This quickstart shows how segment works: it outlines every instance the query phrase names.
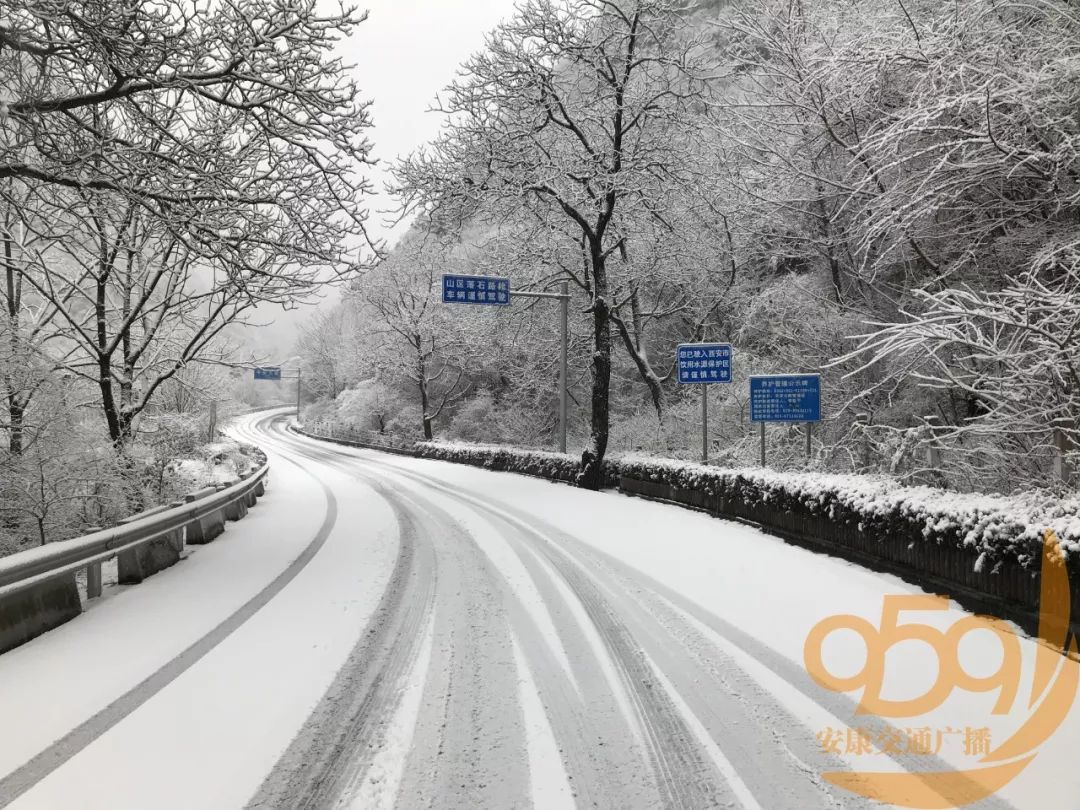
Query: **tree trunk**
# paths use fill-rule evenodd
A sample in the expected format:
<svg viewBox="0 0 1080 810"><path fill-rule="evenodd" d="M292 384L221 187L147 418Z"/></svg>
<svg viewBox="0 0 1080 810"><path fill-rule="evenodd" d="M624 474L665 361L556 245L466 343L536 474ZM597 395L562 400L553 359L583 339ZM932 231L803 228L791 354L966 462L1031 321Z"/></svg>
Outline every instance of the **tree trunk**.
<svg viewBox="0 0 1080 810"><path fill-rule="evenodd" d="M635 343L626 326L625 322L620 319L613 319L625 347L636 367L641 378L648 388L658 422L662 422L664 407L664 394L661 381L652 368L647 355Z"/></svg>
<svg viewBox="0 0 1080 810"><path fill-rule="evenodd" d="M16 396L12 395L9 398L8 412L9 416L9 451L12 455L17 456L22 454L24 447L23 437L25 432L23 428L25 408Z"/></svg>
<svg viewBox="0 0 1080 810"><path fill-rule="evenodd" d="M593 249L594 296L592 305L594 349L592 364L591 429L590 441L582 456L582 468L576 480L579 487L598 491L603 482L602 469L609 438L609 404L612 348L610 311L607 299L607 283L604 258L597 247Z"/></svg>
<svg viewBox="0 0 1080 810"><path fill-rule="evenodd" d="M418 353L418 383L420 392L422 416L423 430L425 440L432 440L433 438L431 419L429 415L429 398L427 386L426 367L422 353ZM416 340L419 341L419 335Z"/></svg>
<svg viewBox="0 0 1080 810"><path fill-rule="evenodd" d="M16 272L14 260L14 241L7 229L9 223L5 223L4 242L5 288L6 312L10 333L9 337L10 363L15 364L20 363L20 346L21 284ZM29 397L24 395L18 390L19 386L16 380L12 375L5 373L4 380L8 403L9 431L9 452L16 456L22 454L24 447L24 417Z"/></svg>
<svg viewBox="0 0 1080 810"><path fill-rule="evenodd" d="M122 454L126 443L120 410L115 393L110 367L107 359L99 359L98 384L101 395L102 407L111 442L118 453Z"/></svg>

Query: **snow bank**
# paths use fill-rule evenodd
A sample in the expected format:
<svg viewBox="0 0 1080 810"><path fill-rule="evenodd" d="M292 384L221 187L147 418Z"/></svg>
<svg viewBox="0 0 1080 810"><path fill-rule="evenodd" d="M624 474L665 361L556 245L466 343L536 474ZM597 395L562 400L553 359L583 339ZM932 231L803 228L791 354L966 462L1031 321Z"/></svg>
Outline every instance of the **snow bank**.
<svg viewBox="0 0 1080 810"><path fill-rule="evenodd" d="M1038 569L1043 536L1047 527L1054 530L1066 554L1080 552L1080 497L1058 498L1049 493L1034 491L1012 496L966 494L925 486L903 486L887 476L785 472L756 468L733 469L629 455L617 460L622 475L755 505L769 505L782 511L801 510L841 523L856 524L862 532L894 533L902 528L908 535L913 527L925 540L976 549L982 566L1013 559L1027 569Z"/></svg>
<svg viewBox="0 0 1080 810"><path fill-rule="evenodd" d="M210 485L235 483L244 474L258 468L266 458L256 447L225 439L201 446L193 457L175 459L166 467L165 474L173 491L194 491Z"/></svg>
<svg viewBox="0 0 1080 810"><path fill-rule="evenodd" d="M786 472L757 468L726 468L630 454L605 461L605 486L616 486L621 475L753 506L767 505L780 511L805 511L841 524L854 525L862 531L883 535L921 536L925 541L974 549L980 554L978 566L998 566L1004 561L1014 561L1030 571L1038 568L1045 529L1054 529L1066 554L1080 554L1080 495L1063 499L1039 490L1011 496L960 493L927 486L903 486L887 476ZM581 460L568 454L495 445L437 442L417 443L417 457L462 463L497 471L507 471L566 482L575 482Z"/></svg>
<svg viewBox="0 0 1080 810"><path fill-rule="evenodd" d="M571 483L575 481L581 468L580 458L566 454L547 451L514 448L496 445L439 442L418 442L415 447L417 457L467 464L491 470L512 472ZM605 462L603 476L604 486L616 486L618 481L619 469L617 463Z"/></svg>

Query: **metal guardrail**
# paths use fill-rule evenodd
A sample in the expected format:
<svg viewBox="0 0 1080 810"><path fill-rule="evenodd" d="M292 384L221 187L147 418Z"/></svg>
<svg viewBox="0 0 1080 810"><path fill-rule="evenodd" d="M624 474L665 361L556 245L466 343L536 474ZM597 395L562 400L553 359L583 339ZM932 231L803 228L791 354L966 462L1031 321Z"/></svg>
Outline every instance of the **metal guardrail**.
<svg viewBox="0 0 1080 810"><path fill-rule="evenodd" d="M423 440L405 436L358 429L355 426L317 422L294 426L296 432L316 438L325 439L337 442L394 451L412 451L416 443Z"/></svg>
<svg viewBox="0 0 1080 810"><path fill-rule="evenodd" d="M259 468L242 476L237 483L220 488L210 487L184 497L186 502L176 502L169 507L133 516L117 526L91 533L82 537L48 544L0 559L0 599L11 596L53 579L87 568L87 598L100 596L101 564L112 558L181 531L187 536L192 526L201 526L206 519L238 519L265 490L269 465L265 459Z"/></svg>

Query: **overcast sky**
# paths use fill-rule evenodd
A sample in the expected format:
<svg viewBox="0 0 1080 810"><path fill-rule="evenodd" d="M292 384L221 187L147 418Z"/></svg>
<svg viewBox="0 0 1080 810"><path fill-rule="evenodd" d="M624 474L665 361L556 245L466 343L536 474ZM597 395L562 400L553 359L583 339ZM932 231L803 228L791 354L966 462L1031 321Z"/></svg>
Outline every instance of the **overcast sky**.
<svg viewBox="0 0 1080 810"><path fill-rule="evenodd" d="M357 0L358 7L370 9L369 17L340 48L345 61L355 65L355 75L365 98L372 101L373 128L368 133L374 147L372 156L381 163L370 175L378 195L369 198L369 231L373 239L385 240L389 248L404 231L404 225L391 229L383 223L393 216L379 212L393 207L393 199L382 193L390 165L436 135L442 122L439 114L427 112L437 93L452 81L459 65L482 47L484 34L514 11L514 0ZM256 318L262 328L244 330L248 342L268 361L286 362L291 353L301 324L315 313L314 307L307 306L285 313L278 307L259 307ZM336 290L328 290L321 306L331 305L340 298Z"/></svg>
<svg viewBox="0 0 1080 810"><path fill-rule="evenodd" d="M356 64L356 74L365 96L373 101L374 128L370 133L374 146L373 156L383 164L373 178L380 193L387 178L385 171L399 156L404 156L437 134L442 116L426 111L439 91L452 80L459 65L482 47L484 34L513 12L514 0L360 0L359 7L370 9L370 16L343 48L346 58ZM392 240L402 234L399 228L390 233L383 223L387 216L378 211L392 206L392 200L382 194L371 201L371 235Z"/></svg>

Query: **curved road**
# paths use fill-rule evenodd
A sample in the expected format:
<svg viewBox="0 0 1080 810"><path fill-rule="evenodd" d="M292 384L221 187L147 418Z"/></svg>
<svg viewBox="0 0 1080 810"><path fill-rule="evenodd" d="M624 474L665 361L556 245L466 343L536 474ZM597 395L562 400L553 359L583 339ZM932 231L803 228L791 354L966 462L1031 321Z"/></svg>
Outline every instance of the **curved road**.
<svg viewBox="0 0 1080 810"><path fill-rule="evenodd" d="M779 542L741 526L612 493L587 493L537 480L335 446L289 433L283 414L242 419L232 432L269 452L272 482L259 506L218 540L135 589L115 588L83 617L0 659L0 717L20 732L0 741L0 807L220 808L740 808L752 810L877 807L827 785L821 772L867 766L849 751L824 754L818 731L859 725L851 697L817 690L800 665L801 640L815 620L911 586ZM897 753L875 768L921 770L944 766L936 756ZM990 809L1016 806L995 798L978 805Z"/></svg>

